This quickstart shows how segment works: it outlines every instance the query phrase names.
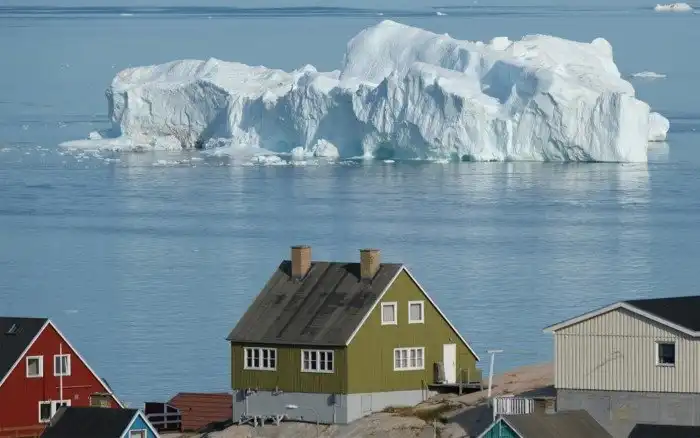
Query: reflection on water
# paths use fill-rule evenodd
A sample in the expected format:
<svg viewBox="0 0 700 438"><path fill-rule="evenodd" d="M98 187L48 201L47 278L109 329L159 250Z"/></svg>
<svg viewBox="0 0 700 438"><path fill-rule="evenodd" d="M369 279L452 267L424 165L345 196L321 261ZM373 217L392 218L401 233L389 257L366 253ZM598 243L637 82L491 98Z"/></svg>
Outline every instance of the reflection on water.
<svg viewBox="0 0 700 438"><path fill-rule="evenodd" d="M676 246L682 241L687 254L699 254L687 242L698 242L699 231L688 222L700 211L700 203L653 203L654 193L694 193L700 183L684 169L664 164L634 165L598 164L581 165L540 163L360 164L352 166L262 167L223 166L196 160L185 166L163 167L143 164L148 156L123 155L120 162L101 163L78 169L10 167L0 173L0 197L0 293L6 312L46 314L58 323L128 401L169 397L175 391L227 390L229 353L224 338L292 244L312 244L315 259L357 260L359 247L380 247L384 260L405 262L479 352L496 347L505 349L500 368L551 359L551 340L540 331L547 324L624 297L670 294L689 280L680 263L666 263L660 276L658 260L677 260ZM99 341L86 329L100 323ZM675 235L666 224L672 221L685 232Z"/></svg>

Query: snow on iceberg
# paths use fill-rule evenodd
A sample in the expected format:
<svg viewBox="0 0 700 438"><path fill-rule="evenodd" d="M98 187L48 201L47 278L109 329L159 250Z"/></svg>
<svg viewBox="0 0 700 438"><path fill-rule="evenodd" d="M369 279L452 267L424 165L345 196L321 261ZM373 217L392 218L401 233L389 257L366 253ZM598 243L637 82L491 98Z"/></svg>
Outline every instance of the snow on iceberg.
<svg viewBox="0 0 700 438"><path fill-rule="evenodd" d="M387 20L364 30L349 41L341 70L322 74L310 65L291 72L212 59L206 61L184 60L120 71L107 91L109 115L117 139L126 137L133 144L178 144L182 147L205 147L220 137L232 145L244 145L297 156L312 156L482 160L587 161L646 161L650 126L650 106L635 98L633 86L622 78L614 62L610 43L600 38L586 44L543 35L527 36L517 42L501 36L488 43L463 41Z"/></svg>
<svg viewBox="0 0 700 438"><path fill-rule="evenodd" d="M655 11L660 12L686 12L693 11L693 7L686 3L674 3L672 4L657 4L654 8Z"/></svg>

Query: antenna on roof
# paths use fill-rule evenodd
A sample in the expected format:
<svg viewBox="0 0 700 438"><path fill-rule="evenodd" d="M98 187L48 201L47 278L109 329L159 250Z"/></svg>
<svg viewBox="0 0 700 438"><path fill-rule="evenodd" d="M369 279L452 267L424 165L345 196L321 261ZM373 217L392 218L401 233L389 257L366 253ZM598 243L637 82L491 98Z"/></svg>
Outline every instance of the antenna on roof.
<svg viewBox="0 0 700 438"><path fill-rule="evenodd" d="M11 327L7 330L6 334L9 335L13 335L17 334L19 328L16 323L15 325L14 322Z"/></svg>

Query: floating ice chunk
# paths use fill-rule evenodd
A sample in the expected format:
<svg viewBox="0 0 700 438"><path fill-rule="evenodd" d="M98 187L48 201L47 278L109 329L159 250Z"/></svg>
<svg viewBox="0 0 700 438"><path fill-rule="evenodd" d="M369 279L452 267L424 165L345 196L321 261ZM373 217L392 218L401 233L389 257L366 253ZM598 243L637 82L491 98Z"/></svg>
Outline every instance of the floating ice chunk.
<svg viewBox="0 0 700 438"><path fill-rule="evenodd" d="M686 12L693 11L693 7L686 3L674 3L672 4L657 4L654 8L655 11L660 12Z"/></svg>
<svg viewBox="0 0 700 438"><path fill-rule="evenodd" d="M293 160L299 160L297 161L304 160L308 155L306 151L305 148L300 146L301 147L296 147L292 149L291 154Z"/></svg>
<svg viewBox="0 0 700 438"><path fill-rule="evenodd" d="M668 119L656 112L652 112L649 116L649 131L648 140L652 142L661 142L666 140L667 134L670 127L670 123Z"/></svg>
<svg viewBox="0 0 700 438"><path fill-rule="evenodd" d="M336 146L329 142L323 139L321 139L310 149L314 157L330 158L335 159L339 157L339 152Z"/></svg>
<svg viewBox="0 0 700 438"><path fill-rule="evenodd" d="M437 11L436 14L438 16L446 16L447 14L443 12L439 11Z"/></svg>
<svg viewBox="0 0 700 438"><path fill-rule="evenodd" d="M666 75L650 71L643 71L636 73L632 74L632 77L636 78L651 79L655 79L666 78Z"/></svg>
<svg viewBox="0 0 700 438"><path fill-rule="evenodd" d="M276 155L258 155L253 157L250 161L251 164L255 164L265 166L273 166L288 165L289 163L280 157Z"/></svg>
<svg viewBox="0 0 700 438"><path fill-rule="evenodd" d="M147 147L212 148L224 155L239 153L239 149L252 147L295 157L321 156L358 157L386 159L446 159L556 161L646 161L650 127L649 106L636 98L633 86L622 78L614 62L611 44L600 37L587 44L544 35L529 35L516 42L500 36L489 43L464 41L387 20L364 30L349 41L341 70L323 73L308 65L291 72L212 59L206 61L186 60L123 70L117 74L107 92L113 135ZM227 147L212 145L210 139L226 139Z"/></svg>

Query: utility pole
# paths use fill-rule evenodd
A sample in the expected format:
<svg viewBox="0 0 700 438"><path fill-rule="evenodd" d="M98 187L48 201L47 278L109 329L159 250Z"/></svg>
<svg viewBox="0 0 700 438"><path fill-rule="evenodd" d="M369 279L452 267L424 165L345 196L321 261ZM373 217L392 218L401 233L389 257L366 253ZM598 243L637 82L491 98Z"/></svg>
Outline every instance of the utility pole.
<svg viewBox="0 0 700 438"><path fill-rule="evenodd" d="M495 354L497 353L501 353L504 351L502 350L489 350L487 351L491 356L490 369L489 376L488 391L487 398L490 400L491 399L492 387L494 368Z"/></svg>

